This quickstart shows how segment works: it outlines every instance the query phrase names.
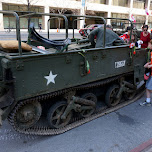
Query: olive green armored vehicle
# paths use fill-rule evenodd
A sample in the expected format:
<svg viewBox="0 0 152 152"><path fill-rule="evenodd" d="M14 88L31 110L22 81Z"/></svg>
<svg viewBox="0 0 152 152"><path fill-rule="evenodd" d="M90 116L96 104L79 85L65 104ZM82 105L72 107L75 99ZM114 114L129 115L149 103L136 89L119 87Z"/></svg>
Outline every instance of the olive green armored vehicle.
<svg viewBox="0 0 152 152"><path fill-rule="evenodd" d="M116 107L120 107L136 100L144 89L143 85L139 88L138 86L143 80L144 71L143 66L147 59L147 54L146 50L129 48L129 45L125 43L119 43L119 41L115 41L112 46L106 46L106 32L104 32L103 39L103 47L98 48L94 48L88 39L75 39L73 33L73 38L68 38L68 23L67 16L56 14L31 13L27 16L40 15L46 15L52 17L62 17L65 21L65 39L56 40L52 40L43 37L36 32L33 24L30 24L28 40L25 42L21 42L20 29L20 18L23 16L19 16L14 12L8 12L0 11L0 13L13 14L16 18L16 29L17 41L0 41L0 102L0 121L2 126L2 121L7 118L16 131L27 134L44 135L53 135L62 133L96 118L103 115L103 112L108 113L106 110L116 110ZM106 31L106 19L96 16L77 16L78 18L82 17L87 18L97 18L101 20L104 25L104 31Z"/></svg>

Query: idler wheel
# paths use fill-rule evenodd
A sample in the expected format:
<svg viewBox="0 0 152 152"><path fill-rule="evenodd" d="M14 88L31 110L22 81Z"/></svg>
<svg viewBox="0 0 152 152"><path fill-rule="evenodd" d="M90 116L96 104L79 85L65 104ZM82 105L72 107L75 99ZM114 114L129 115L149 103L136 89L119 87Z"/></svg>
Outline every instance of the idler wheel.
<svg viewBox="0 0 152 152"><path fill-rule="evenodd" d="M134 98L136 94L136 90L132 91L134 92L124 92L123 96L124 94L124 99L126 100L130 100ZM132 80L129 80L129 83L133 84L133 79L132 81L130 81ZM128 91L131 89L127 88L130 89Z"/></svg>
<svg viewBox="0 0 152 152"><path fill-rule="evenodd" d="M124 96L125 100L130 100L134 98L136 94L136 90L131 93L125 92L124 91Z"/></svg>
<svg viewBox="0 0 152 152"><path fill-rule="evenodd" d="M105 103L110 107L116 106L120 101L121 100L121 96L117 99L116 97L118 93L119 89L119 85L113 84L115 85L110 86L107 92L106 91L105 99Z"/></svg>
<svg viewBox="0 0 152 152"><path fill-rule="evenodd" d="M21 129L27 129L31 127L38 121L40 117L42 112L42 108L40 103L38 102L31 102L33 103L28 103L24 105L18 110L16 114L15 121L16 127L20 128Z"/></svg>
<svg viewBox="0 0 152 152"><path fill-rule="evenodd" d="M87 108L83 110L80 112L81 117L82 116L83 117L87 117L91 116L94 112L96 108L97 107L88 106L84 106ZM81 98L93 101L93 103L94 101L96 105L97 101L97 97L92 93L86 93L82 95Z"/></svg>
<svg viewBox="0 0 152 152"><path fill-rule="evenodd" d="M61 101L56 103L52 106L50 107L52 108L50 108L47 116L48 122L51 128L61 128L67 125L70 121L72 117L72 111L70 111L65 119L61 119L61 117L63 114L67 106L67 102L65 101Z"/></svg>

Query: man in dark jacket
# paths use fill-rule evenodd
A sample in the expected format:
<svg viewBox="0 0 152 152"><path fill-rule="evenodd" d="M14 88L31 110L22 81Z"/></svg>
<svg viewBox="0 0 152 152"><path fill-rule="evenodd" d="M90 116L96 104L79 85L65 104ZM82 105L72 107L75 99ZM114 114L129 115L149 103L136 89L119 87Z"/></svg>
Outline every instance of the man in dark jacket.
<svg viewBox="0 0 152 152"><path fill-rule="evenodd" d="M104 29L105 28L101 27L99 28L98 28L92 31L91 32L89 36L89 41L90 41L92 46L97 48L102 47L103 47L104 30ZM105 42L105 46L113 46L113 42L117 40L121 41L120 42L120 43L124 43L124 42L116 33L109 29L106 29L105 35L106 33ZM96 35L96 44L95 41L94 39Z"/></svg>

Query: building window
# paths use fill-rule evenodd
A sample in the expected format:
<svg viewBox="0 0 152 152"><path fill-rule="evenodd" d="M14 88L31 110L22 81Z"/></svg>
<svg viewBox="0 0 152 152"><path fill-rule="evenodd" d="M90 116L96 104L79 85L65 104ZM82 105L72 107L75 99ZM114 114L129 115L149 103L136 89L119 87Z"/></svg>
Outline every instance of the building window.
<svg viewBox="0 0 152 152"><path fill-rule="evenodd" d="M94 3L102 4L106 4L106 0L87 0L87 2Z"/></svg>
<svg viewBox="0 0 152 152"><path fill-rule="evenodd" d="M152 29L152 16L150 16L149 15L148 20L149 29Z"/></svg>
<svg viewBox="0 0 152 152"><path fill-rule="evenodd" d="M128 7L128 0L112 0L112 5L117 6Z"/></svg>
<svg viewBox="0 0 152 152"><path fill-rule="evenodd" d="M119 28L123 29L127 27L129 22L128 20L120 20L123 19L128 19L129 15L128 14L124 14L112 13L111 16L113 18L121 18L119 19L111 19L111 24L113 27L114 28Z"/></svg>
<svg viewBox="0 0 152 152"><path fill-rule="evenodd" d="M28 11L28 9L27 5L19 5L9 4L3 3L2 7L3 5L3 10L8 11L15 11L19 12ZM32 11L42 13L44 12L44 8L39 6L35 6L31 5L30 7L30 11Z"/></svg>
<svg viewBox="0 0 152 152"><path fill-rule="evenodd" d="M145 7L146 0L134 0L133 3L133 7L135 8L144 9Z"/></svg>
<svg viewBox="0 0 152 152"><path fill-rule="evenodd" d="M18 15L24 15L26 11L27 13L28 9L27 5L16 5L3 3L3 10L8 11L14 11L18 13ZM4 26L5 30L7 28L16 28L16 21L14 16L12 15L5 14L3 15L4 21ZM42 24L42 16L38 15L40 16L32 17L31 18L31 22L33 22L35 26L35 28L39 28L38 26L41 21ZM20 28L23 29L27 29L28 27L28 17L23 17L25 18L20 18ZM30 8L30 12L31 11L42 13L44 12L44 8L43 7L35 6L31 6Z"/></svg>
<svg viewBox="0 0 152 152"><path fill-rule="evenodd" d="M15 17L11 16L4 16L4 21L3 19L4 24L4 28L7 29L12 28L10 29L15 29L16 28L16 24Z"/></svg>
<svg viewBox="0 0 152 152"><path fill-rule="evenodd" d="M90 19L86 19L85 21L86 25L93 24L103 24L103 20L98 18L94 18ZM105 13L103 12L99 12L87 10L86 13L86 15L97 16L104 17L105 15Z"/></svg>
<svg viewBox="0 0 152 152"><path fill-rule="evenodd" d="M136 21L135 25L137 29L141 29L142 25L143 25L143 22L144 24L146 20L146 16L133 15Z"/></svg>
<svg viewBox="0 0 152 152"><path fill-rule="evenodd" d="M55 29L53 28L57 29L55 28L64 29L65 29L65 21L64 19L59 17L60 18L56 18L52 17L49 22L50 22L50 29ZM72 14L80 12L78 11L80 10L72 9L71 10L65 9L63 13L60 13L64 15L65 13L65 15L68 14ZM77 18L75 17L68 17L68 22L69 20L68 24L68 28L70 29L73 29L73 21ZM50 9L50 13L52 13L52 12L56 14L60 14L58 13L61 12L62 9L58 8L59 9L51 8ZM74 24L74 28L77 28L77 21L75 21Z"/></svg>
<svg viewBox="0 0 152 152"><path fill-rule="evenodd" d="M152 1L150 1L150 10L152 10Z"/></svg>

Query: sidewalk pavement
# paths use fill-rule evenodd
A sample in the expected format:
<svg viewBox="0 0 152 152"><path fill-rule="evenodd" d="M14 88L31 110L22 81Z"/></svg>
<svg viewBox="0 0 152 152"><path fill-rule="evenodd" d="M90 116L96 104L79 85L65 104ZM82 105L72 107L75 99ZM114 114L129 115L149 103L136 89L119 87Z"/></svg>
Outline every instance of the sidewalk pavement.
<svg viewBox="0 0 152 152"><path fill-rule="evenodd" d="M67 31L64 29L58 29L58 32L57 29L49 29L50 34L51 33L64 33ZM6 32L7 29L2 30L4 31L0 31L0 33L6 34L10 34L16 32L16 29L11 29L11 31L10 32ZM46 30L41 30L41 32L39 32L39 29L37 29L35 30L39 33L43 32L41 33L47 33L49 31ZM26 33L29 31L26 29L20 29L20 32L24 32L23 33L25 32ZM73 29L68 29L68 33L72 34L73 33ZM74 29L74 33L79 33L79 29Z"/></svg>
<svg viewBox="0 0 152 152"><path fill-rule="evenodd" d="M135 148L128 152L152 152L152 138L147 141L139 145Z"/></svg>

